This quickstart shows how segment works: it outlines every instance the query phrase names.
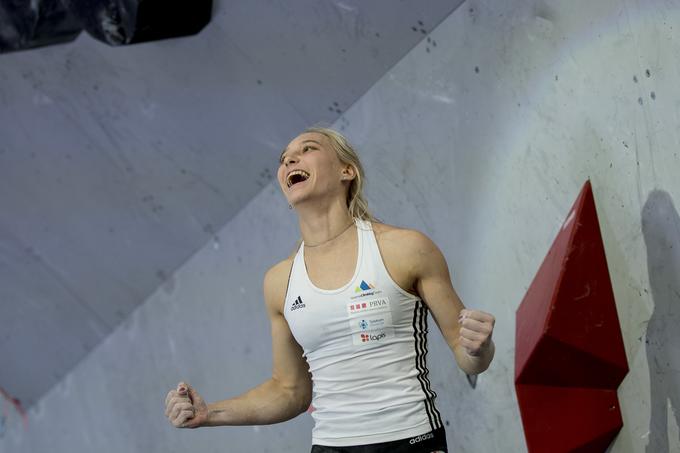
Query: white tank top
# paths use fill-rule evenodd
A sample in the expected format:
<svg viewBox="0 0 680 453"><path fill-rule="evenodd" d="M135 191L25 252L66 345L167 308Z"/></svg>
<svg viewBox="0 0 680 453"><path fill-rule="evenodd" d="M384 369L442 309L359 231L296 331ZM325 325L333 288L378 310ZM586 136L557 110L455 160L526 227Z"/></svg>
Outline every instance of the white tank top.
<svg viewBox="0 0 680 453"><path fill-rule="evenodd" d="M284 306L284 315L297 342L302 346L313 380L313 444L331 446L350 446L384 442L421 435L442 426L441 417L434 404L436 394L431 389L426 365L428 309L422 300L400 288L392 279L385 268L370 222L356 219L358 238L358 258L353 278L340 289L326 290L316 287L308 277L304 260L304 242L300 247L294 259Z"/></svg>

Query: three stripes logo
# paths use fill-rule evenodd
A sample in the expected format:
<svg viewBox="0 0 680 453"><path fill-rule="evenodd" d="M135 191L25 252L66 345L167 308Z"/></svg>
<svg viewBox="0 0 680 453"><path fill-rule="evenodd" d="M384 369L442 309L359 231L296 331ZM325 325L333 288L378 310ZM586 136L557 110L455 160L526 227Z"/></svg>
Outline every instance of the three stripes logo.
<svg viewBox="0 0 680 453"><path fill-rule="evenodd" d="M428 350L427 343L428 321L427 323L428 311L427 307L421 300L417 300L414 312L413 325L416 354L416 367L418 371L418 378L425 397L425 407L432 431L442 427L441 416L434 403L437 394L431 389L429 374L426 363L426 358Z"/></svg>
<svg viewBox="0 0 680 453"><path fill-rule="evenodd" d="M297 296L299 297L295 300L293 302L291 306L290 311L294 311L303 308L305 308L306 305L303 302L300 296Z"/></svg>

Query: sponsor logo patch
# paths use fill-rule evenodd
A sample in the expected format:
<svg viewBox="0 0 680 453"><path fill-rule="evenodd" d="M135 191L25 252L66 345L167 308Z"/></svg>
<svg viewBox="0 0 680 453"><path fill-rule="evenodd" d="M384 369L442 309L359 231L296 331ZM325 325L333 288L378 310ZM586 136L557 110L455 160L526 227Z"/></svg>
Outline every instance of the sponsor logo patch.
<svg viewBox="0 0 680 453"><path fill-rule="evenodd" d="M375 289L375 286L372 284L367 283L363 280L362 280L360 285L355 288L355 293L358 293L363 291L367 291L371 289Z"/></svg>
<svg viewBox="0 0 680 453"><path fill-rule="evenodd" d="M361 339L362 343L364 343L374 341L379 341L385 338L387 333L383 332L378 332L376 333L364 333L360 334Z"/></svg>
<svg viewBox="0 0 680 453"><path fill-rule="evenodd" d="M373 283L368 283L364 280L361 280L361 284L355 287L355 292L357 295L351 297L352 300L361 298L381 293L382 291L376 289Z"/></svg>
<svg viewBox="0 0 680 453"><path fill-rule="evenodd" d="M347 311L350 316L362 313L374 311L389 311L389 299L386 297L360 302L351 302L347 304Z"/></svg>
<svg viewBox="0 0 680 453"><path fill-rule="evenodd" d="M389 338L394 337L394 330L392 322L392 316L389 298L383 297L359 302L349 302L346 307L347 309L350 332L352 336L352 342L356 346L379 342Z"/></svg>
<svg viewBox="0 0 680 453"><path fill-rule="evenodd" d="M361 319L358 324L360 329L363 331L372 330L378 330L383 329L386 325L386 321L385 317L379 317L373 318Z"/></svg>

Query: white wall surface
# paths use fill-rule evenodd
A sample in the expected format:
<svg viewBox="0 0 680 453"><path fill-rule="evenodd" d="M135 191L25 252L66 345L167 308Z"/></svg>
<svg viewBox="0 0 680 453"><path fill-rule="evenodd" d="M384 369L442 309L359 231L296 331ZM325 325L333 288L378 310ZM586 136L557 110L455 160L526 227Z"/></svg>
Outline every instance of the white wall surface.
<svg viewBox="0 0 680 453"><path fill-rule="evenodd" d="M676 327L680 314L680 224L676 204L680 198L680 88L680 4L673 0L484 1L468 1L390 71L336 123L361 151L369 180L368 194L375 214L388 223L416 228L431 236L447 257L457 291L468 306L495 313L497 357L472 390L434 327L431 334L430 363L432 381L447 428L451 452L521 452L526 450L514 389L514 313L583 183L591 178L630 368L619 392L625 426L609 451L619 453L680 451L677 416L680 412L680 338ZM190 431L172 429L163 416L163 395L181 379L188 379L209 401L240 393L268 376L270 355L268 327L261 296L261 277L268 266L291 251L298 230L295 220L273 182L217 235L218 241L206 245L31 412L27 432L12 418L0 446L2 452L132 451L304 452L309 450L311 420L308 414L285 424L268 427L213 428Z"/></svg>

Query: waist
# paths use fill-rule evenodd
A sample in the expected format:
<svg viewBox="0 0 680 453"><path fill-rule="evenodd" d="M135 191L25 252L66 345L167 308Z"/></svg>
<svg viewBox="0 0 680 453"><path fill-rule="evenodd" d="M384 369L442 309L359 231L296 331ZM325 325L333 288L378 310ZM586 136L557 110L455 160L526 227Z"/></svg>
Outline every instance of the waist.
<svg viewBox="0 0 680 453"><path fill-rule="evenodd" d="M419 448L419 451L446 452L447 450L446 434L443 427L420 434L408 434L402 433L399 439L388 441L371 442L348 445L328 445L320 443L314 443L311 453L331 453L337 451L332 447L343 447L343 451L350 453L365 453L371 451L379 452L392 451L410 451L414 448Z"/></svg>

